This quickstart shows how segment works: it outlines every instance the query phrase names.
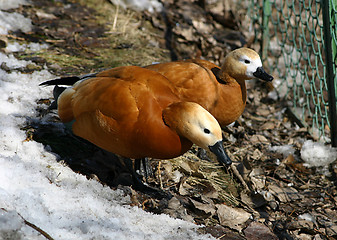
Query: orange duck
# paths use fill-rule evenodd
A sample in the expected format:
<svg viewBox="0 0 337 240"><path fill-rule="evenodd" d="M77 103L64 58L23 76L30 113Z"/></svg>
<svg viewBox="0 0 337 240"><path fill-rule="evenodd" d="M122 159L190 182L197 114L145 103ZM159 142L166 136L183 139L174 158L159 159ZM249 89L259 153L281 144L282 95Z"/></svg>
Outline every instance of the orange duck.
<svg viewBox="0 0 337 240"><path fill-rule="evenodd" d="M179 97L184 101L190 101L198 103L211 113L218 121L222 128L237 120L244 110L246 103L246 88L245 81L254 78L258 78L265 81L272 81L273 77L264 71L261 60L259 56L254 50L247 48L240 48L231 52L225 57L224 62L221 68L218 66L208 61L199 59L194 59L150 65L145 67L161 74L170 80L177 89Z"/></svg>
<svg viewBox="0 0 337 240"><path fill-rule="evenodd" d="M194 143L202 148L209 149L216 154L219 162L226 165L232 162L226 154L223 146L221 129L217 121L211 114L198 104L193 102L182 101L177 95L177 88L162 75L152 70L134 66L119 67L82 77L70 77L51 80L40 85L74 85L70 88L62 88L63 92L57 97L57 104L59 117L64 122L72 122L73 133L108 151L127 158L142 159L148 157L162 159L168 159L176 157L186 152Z"/></svg>

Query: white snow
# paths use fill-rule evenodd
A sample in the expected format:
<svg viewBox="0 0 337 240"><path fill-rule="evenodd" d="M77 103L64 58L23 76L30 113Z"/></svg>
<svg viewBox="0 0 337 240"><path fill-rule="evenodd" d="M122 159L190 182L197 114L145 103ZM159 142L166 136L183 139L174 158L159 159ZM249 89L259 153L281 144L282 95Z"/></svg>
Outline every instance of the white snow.
<svg viewBox="0 0 337 240"><path fill-rule="evenodd" d="M301 157L303 161L304 161L306 166L310 167L314 167L327 166L331 163L335 161L337 158L337 148L333 148L330 146L326 146L324 143L320 142L314 142L311 140L306 140L302 146L301 153Z"/></svg>
<svg viewBox="0 0 337 240"><path fill-rule="evenodd" d="M109 0L115 5L119 5L124 8L129 8L140 11L146 10L152 13L156 11L159 12L163 9L162 3L156 0Z"/></svg>
<svg viewBox="0 0 337 240"><path fill-rule="evenodd" d="M299 221L300 220L304 220L312 222L316 224L316 221L314 216L308 213L304 213L298 216Z"/></svg>
<svg viewBox="0 0 337 240"><path fill-rule="evenodd" d="M43 49L47 49L49 47L48 44L44 44L34 43L33 42L28 44L20 44L17 42L13 42L15 43L8 43L6 50L9 52L17 52L27 50L34 52L34 51L38 51Z"/></svg>
<svg viewBox="0 0 337 240"><path fill-rule="evenodd" d="M331 163L337 160L337 149L327 145L321 142L314 142L311 140L307 140L303 143L300 155L301 153L301 159L305 162L303 166L312 167L316 167L327 166ZM284 159L285 158L290 155L294 155L295 150L293 145L285 145L281 146L269 146L269 150L283 154Z"/></svg>
<svg viewBox="0 0 337 240"><path fill-rule="evenodd" d="M293 155L295 151L294 147L291 145L283 145L281 146L270 146L269 149L270 151L277 152L283 154L283 158L284 156L285 158L289 156L289 155Z"/></svg>
<svg viewBox="0 0 337 240"><path fill-rule="evenodd" d="M22 15L14 12L15 13L9 13L1 11L0 12L0 34L7 35L9 30L14 31L20 30L23 32L27 32L31 31L32 27L32 24L30 19L26 18Z"/></svg>
<svg viewBox="0 0 337 240"><path fill-rule="evenodd" d="M0 9L2 10L6 10L16 8L20 6L18 5L27 5L28 3L28 1L24 0L0 0Z"/></svg>
<svg viewBox="0 0 337 240"><path fill-rule="evenodd" d="M208 235L200 235L195 231L199 226L192 223L172 218L166 215L156 215L148 213L136 207L129 207L130 199L121 191L111 189L94 180L88 180L85 176L75 173L69 168L56 161L56 156L46 150L45 146L34 141L25 141L26 137L25 130L21 130L27 119L38 119L36 109L38 99L52 97L52 89L37 86L43 81L53 78L51 73L47 69L40 71L36 71L31 74L25 74L15 71L10 73L0 70L0 224L0 239L46 239L25 223L24 219L37 226L55 239L159 239L215 239ZM1 33L5 33L9 30L17 28L27 30L31 22L19 14L0 12L0 19ZM13 55L0 53L0 62L5 62L10 69L26 66L33 63L16 59ZM20 51L23 46L14 44L6 50ZM3 25L1 16L7 16L10 21ZM3 3L8 1L0 1L0 8ZM44 46L33 46L37 49ZM14 2L19 4L19 0Z"/></svg>

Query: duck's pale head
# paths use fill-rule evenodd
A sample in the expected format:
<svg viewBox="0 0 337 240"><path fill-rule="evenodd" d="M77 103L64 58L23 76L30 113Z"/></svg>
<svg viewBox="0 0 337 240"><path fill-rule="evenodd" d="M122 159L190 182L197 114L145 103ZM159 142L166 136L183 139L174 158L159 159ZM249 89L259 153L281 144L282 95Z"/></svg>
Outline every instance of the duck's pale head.
<svg viewBox="0 0 337 240"><path fill-rule="evenodd" d="M216 119L206 110L198 104L191 102L179 102L169 105L163 112L163 118L166 124L172 129L177 132L179 136L185 137L195 144L202 148L206 149L210 149L217 157L219 162L226 165L231 164L231 160L230 159L225 152L223 145L222 136L222 131L220 126Z"/></svg>
<svg viewBox="0 0 337 240"><path fill-rule="evenodd" d="M222 67L222 71L235 79L240 80L246 80L256 78L266 81L272 81L273 77L266 72L263 68L261 59L259 55L253 50L248 48L239 48L229 53L225 58L224 63Z"/></svg>

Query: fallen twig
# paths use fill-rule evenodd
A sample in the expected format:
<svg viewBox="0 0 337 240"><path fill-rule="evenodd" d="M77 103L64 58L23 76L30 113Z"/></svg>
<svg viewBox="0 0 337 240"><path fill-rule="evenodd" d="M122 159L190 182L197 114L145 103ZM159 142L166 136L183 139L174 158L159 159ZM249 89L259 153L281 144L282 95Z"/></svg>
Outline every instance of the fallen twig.
<svg viewBox="0 0 337 240"><path fill-rule="evenodd" d="M18 213L19 216L23 219L24 223L32 228L37 231L47 239L50 240L54 240L50 235L40 228L34 224L30 222L25 219Z"/></svg>
<svg viewBox="0 0 337 240"><path fill-rule="evenodd" d="M25 219L18 213L19 216L23 219L24 223L32 228L37 231L46 238L50 240L54 240L50 235L40 228L34 224L30 222Z"/></svg>
<svg viewBox="0 0 337 240"><path fill-rule="evenodd" d="M25 219L18 213L17 213L22 219L26 225L30 226L32 228L37 231L41 234L46 238L49 240L54 240L51 236L40 228L38 227L34 224L30 222ZM2 210L6 212L9 212L4 208L0 208Z"/></svg>
<svg viewBox="0 0 337 240"><path fill-rule="evenodd" d="M230 167L234 174L241 182L245 188L246 190L250 192L251 190L244 179L243 178L239 172L236 168L236 166L232 165Z"/></svg>

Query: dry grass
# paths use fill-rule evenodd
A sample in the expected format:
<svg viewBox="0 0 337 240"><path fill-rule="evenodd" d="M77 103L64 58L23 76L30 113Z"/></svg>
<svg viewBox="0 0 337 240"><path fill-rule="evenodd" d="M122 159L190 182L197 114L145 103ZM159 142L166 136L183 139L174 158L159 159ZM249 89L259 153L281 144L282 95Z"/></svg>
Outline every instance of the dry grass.
<svg viewBox="0 0 337 240"><path fill-rule="evenodd" d="M167 50L160 47L159 41L163 38L163 34L156 29L148 22L143 20L140 13L130 10L125 10L118 6L115 6L106 0L78 0L80 3L96 10L97 14L96 16L97 22L107 28L107 40L110 46L107 48L101 48L96 50L96 52L105 63L104 65L112 66L133 65L137 65L141 66L150 64L154 62L158 62L169 61L169 55ZM126 49L122 47L126 45Z"/></svg>
<svg viewBox="0 0 337 240"><path fill-rule="evenodd" d="M96 30L95 28L105 28L104 33L99 36L92 36L88 37L82 32L74 32L64 36L58 35L58 29L55 29L56 36L60 36L60 38L48 38L44 40L53 47L47 48L34 53L34 56L42 57L47 61L49 66L56 66L55 72L57 75L70 74L82 74L119 66L132 65L144 66L156 62L162 62L170 60L169 52L165 49L160 47L159 43L162 39L164 34L153 28L150 23L142 19L141 14L134 11L118 8L106 0L73 0L74 3L79 3L91 9L92 15L88 16L84 15L82 20L74 17L75 20L67 22L70 26L70 30L81 25L88 25L93 28L87 31ZM88 46L82 45L82 40L88 39L97 42ZM30 57L32 53L26 52L19 55L18 58L23 58ZM27 43L25 40L15 39L22 43ZM62 23L63 19L60 19L62 28ZM46 38L45 35L40 38Z"/></svg>
<svg viewBox="0 0 337 240"><path fill-rule="evenodd" d="M232 175L227 171L225 167L219 165L213 153L207 152L207 155L211 158L210 161L201 159L189 151L182 156L169 160L162 160L163 169L165 169L164 175L168 176L169 181L170 180L174 179L174 172L179 171L183 177L180 181L180 189L183 188L180 193L186 192L190 196L195 197L206 196L212 198L216 198L221 201L233 206L237 206L239 202L237 198L239 196L238 192L239 184L234 181ZM164 166L166 165L171 165L168 167Z"/></svg>

